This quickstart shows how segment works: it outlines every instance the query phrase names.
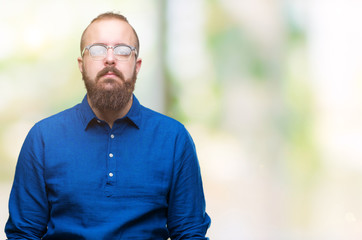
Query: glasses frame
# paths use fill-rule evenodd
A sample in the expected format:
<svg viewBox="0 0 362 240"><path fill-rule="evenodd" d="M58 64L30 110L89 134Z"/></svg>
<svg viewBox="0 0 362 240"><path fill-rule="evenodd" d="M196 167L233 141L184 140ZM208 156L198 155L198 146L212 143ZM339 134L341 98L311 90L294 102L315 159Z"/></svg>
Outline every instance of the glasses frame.
<svg viewBox="0 0 362 240"><path fill-rule="evenodd" d="M114 51L115 48L121 46L129 47L131 49L131 53L128 58L129 59L123 61L127 61L131 58L132 52L135 52L135 56L137 59L137 49L135 47L125 44L118 44L114 46L110 46L105 44L97 43L86 46L83 50L81 55L83 58L85 50L88 50L91 58L96 61L100 61L105 59L107 57L105 56L101 59L95 59L90 53L89 49L94 46L101 46L106 48L107 50L112 49ZM122 60L119 59L114 55L117 60L122 61Z"/></svg>

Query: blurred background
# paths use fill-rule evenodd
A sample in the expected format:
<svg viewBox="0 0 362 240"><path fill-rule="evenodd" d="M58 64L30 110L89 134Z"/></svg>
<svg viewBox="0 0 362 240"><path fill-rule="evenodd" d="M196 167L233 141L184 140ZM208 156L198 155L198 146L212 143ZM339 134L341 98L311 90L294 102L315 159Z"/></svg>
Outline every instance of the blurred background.
<svg viewBox="0 0 362 240"><path fill-rule="evenodd" d="M212 219L212 225L208 233L210 239L286 240L311 239L362 239L362 233L362 64L362 28L361 1L345 0L123 0L83 1L63 0L0 0L0 238L6 238L3 229L8 216L7 203L19 151L29 129L39 120L76 104L82 100L85 91L76 60L80 53L79 44L81 33L93 18L104 11L116 11L126 15L138 33L141 41L140 56L144 61L136 86L136 94L142 104L175 118L185 124L195 141L202 171L208 212Z"/></svg>

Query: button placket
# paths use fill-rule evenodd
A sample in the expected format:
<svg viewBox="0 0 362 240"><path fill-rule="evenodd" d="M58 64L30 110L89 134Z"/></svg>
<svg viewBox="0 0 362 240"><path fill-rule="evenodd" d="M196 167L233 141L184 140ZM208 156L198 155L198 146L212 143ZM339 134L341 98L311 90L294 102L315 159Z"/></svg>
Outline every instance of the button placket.
<svg viewBox="0 0 362 240"><path fill-rule="evenodd" d="M114 140L115 136L113 133L110 133L109 137L108 158L107 157L108 165L107 182L111 184L112 185L116 180L115 176L116 166L116 162L115 155L112 151L112 150L114 143L113 138Z"/></svg>

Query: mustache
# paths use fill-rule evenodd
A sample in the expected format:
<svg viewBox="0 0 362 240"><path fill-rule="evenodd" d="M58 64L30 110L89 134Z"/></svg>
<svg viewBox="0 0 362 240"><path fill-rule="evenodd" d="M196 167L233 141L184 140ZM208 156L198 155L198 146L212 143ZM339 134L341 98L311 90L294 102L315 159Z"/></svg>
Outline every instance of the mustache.
<svg viewBox="0 0 362 240"><path fill-rule="evenodd" d="M110 67L106 67L100 71L98 73L96 77L98 79L103 76L107 74L108 72L112 72L113 73L122 80L124 80L124 77L122 72L121 72L117 69L115 67L109 66Z"/></svg>

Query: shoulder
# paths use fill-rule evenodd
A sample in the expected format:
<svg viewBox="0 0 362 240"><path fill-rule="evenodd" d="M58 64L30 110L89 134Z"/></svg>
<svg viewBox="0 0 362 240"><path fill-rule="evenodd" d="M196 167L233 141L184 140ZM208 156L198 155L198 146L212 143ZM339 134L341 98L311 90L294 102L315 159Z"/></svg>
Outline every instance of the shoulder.
<svg viewBox="0 0 362 240"><path fill-rule="evenodd" d="M186 128L185 128L184 124L177 120L164 114L160 113L146 107L142 106L142 114L143 122L148 125L152 125L158 128L159 129L167 129L170 131L172 130L178 132L187 132Z"/></svg>
<svg viewBox="0 0 362 240"><path fill-rule="evenodd" d="M77 115L78 109L80 104L77 104L77 105L54 114L41 120L36 123L36 125L41 125L52 124L60 122L66 120L71 120Z"/></svg>
<svg viewBox="0 0 362 240"><path fill-rule="evenodd" d="M74 124L78 118L78 112L79 104L77 104L77 105L52 115L43 119L42 119L35 123L30 132L39 132L37 133L53 131L57 129L61 129L62 127L70 124Z"/></svg>
<svg viewBox="0 0 362 240"><path fill-rule="evenodd" d="M142 106L142 115L144 127L148 129L147 131L150 131L153 136L153 139L157 139L162 138L163 142L166 138L168 142L175 144L176 148L195 148L194 143L192 138L190 134L183 123L173 118L160 113L148 108Z"/></svg>
<svg viewBox="0 0 362 240"><path fill-rule="evenodd" d="M76 109L73 107L43 119L35 123L31 128L25 138L22 148L22 154L27 153L31 154L31 152L40 152L44 144L46 139L48 139L48 136L56 136L60 134L61 126L65 122L64 119L67 119L67 116L71 116Z"/></svg>

